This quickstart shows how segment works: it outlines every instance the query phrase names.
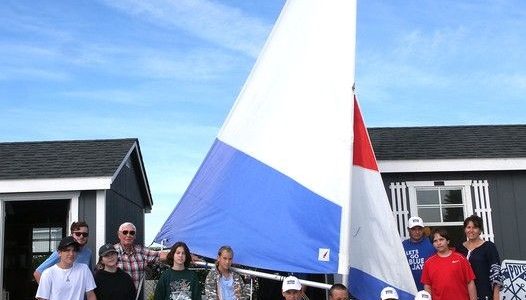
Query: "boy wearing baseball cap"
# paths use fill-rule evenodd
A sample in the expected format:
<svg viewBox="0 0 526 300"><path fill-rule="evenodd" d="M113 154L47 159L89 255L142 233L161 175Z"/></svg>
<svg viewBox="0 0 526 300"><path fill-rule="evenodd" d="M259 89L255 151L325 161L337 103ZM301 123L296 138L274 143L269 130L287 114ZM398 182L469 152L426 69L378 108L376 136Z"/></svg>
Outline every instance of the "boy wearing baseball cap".
<svg viewBox="0 0 526 300"><path fill-rule="evenodd" d="M292 276L288 276L283 280L282 287L282 294L285 299L286 300L300 300L302 297L303 292L302 291L302 286L300 282L296 277Z"/></svg>
<svg viewBox="0 0 526 300"><path fill-rule="evenodd" d="M86 264L74 262L81 245L71 236L66 236L60 242L58 246L58 254L60 258L59 262L51 267L46 269L42 274L36 295L36 299L43 300L84 300L84 296L89 300L96 300L94 290L96 286L91 272Z"/></svg>

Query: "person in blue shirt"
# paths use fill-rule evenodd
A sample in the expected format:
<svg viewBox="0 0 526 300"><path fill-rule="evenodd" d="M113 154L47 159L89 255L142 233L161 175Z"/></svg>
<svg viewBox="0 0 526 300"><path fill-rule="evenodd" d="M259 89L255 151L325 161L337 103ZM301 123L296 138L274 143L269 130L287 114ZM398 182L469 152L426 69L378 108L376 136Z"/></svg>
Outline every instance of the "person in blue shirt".
<svg viewBox="0 0 526 300"><path fill-rule="evenodd" d="M421 281L422 272L425 260L426 260L436 252L428 237L424 236L424 225L423 220L419 217L415 216L408 219L409 239L403 241L403 245L408 262L416 285L418 290L423 290L423 285Z"/></svg>
<svg viewBox="0 0 526 300"><path fill-rule="evenodd" d="M86 264L91 271L92 265L92 251L86 245L88 241L89 232L89 228L87 223L83 221L73 222L70 227L71 235L79 244L80 248L76 258L75 262L80 263ZM40 278L43 272L48 268L56 264L60 261L60 256L58 251L54 251L34 272L33 275L37 283L40 282Z"/></svg>

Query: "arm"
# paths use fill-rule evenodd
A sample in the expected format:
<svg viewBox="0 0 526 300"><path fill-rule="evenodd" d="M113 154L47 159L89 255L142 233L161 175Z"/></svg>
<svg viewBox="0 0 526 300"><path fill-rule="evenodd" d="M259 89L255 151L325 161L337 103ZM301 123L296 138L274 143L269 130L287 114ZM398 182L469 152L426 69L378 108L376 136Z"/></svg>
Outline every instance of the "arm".
<svg viewBox="0 0 526 300"><path fill-rule="evenodd" d="M39 271L35 270L33 274L33 276L36 282L38 283L40 282L41 274ZM41 299L40 297L39 299Z"/></svg>
<svg viewBox="0 0 526 300"><path fill-rule="evenodd" d="M433 294L431 293L432 289L431 285L424 284L424 290L428 292L429 294Z"/></svg>
<svg viewBox="0 0 526 300"><path fill-rule="evenodd" d="M87 300L96 300L96 296L93 290L86 292L86 296Z"/></svg>
<svg viewBox="0 0 526 300"><path fill-rule="evenodd" d="M38 284L40 282L40 278L43 272L48 268L58 263L60 258L57 251L54 251L43 263L42 262L38 268L37 266L37 268L33 274L34 277Z"/></svg>
<svg viewBox="0 0 526 300"><path fill-rule="evenodd" d="M476 288L475 284L473 280L472 280L468 283L468 287L469 299L472 300L477 300L477 295Z"/></svg>
<svg viewBox="0 0 526 300"><path fill-rule="evenodd" d="M206 277L204 286L205 292L205 299L217 299L216 284L215 276L215 272L212 268L212 270L210 270Z"/></svg>
<svg viewBox="0 0 526 300"><path fill-rule="evenodd" d="M500 300L500 286L498 285L493 285L493 300Z"/></svg>

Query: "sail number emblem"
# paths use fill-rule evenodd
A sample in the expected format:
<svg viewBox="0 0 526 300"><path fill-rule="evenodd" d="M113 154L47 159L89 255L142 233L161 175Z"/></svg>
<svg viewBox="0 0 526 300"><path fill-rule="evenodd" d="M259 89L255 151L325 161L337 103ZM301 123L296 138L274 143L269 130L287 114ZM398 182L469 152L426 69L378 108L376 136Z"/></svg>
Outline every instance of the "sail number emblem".
<svg viewBox="0 0 526 300"><path fill-rule="evenodd" d="M330 261L330 249L326 248L319 248L318 260L321 261Z"/></svg>

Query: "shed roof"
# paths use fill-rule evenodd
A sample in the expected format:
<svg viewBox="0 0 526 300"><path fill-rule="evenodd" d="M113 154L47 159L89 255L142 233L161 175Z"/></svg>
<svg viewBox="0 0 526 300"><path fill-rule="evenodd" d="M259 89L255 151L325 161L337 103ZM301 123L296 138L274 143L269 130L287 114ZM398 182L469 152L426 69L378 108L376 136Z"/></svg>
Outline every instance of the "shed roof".
<svg viewBox="0 0 526 300"><path fill-rule="evenodd" d="M444 159L483 159L506 158L526 158L526 125L472 125L470 126L444 126L422 127L394 127L372 128L368 129L376 156L378 160L421 160Z"/></svg>
<svg viewBox="0 0 526 300"><path fill-rule="evenodd" d="M71 178L113 176L133 146L139 140L132 138L130 139L92 140L58 141L24 142L0 143L0 180L13 179Z"/></svg>

